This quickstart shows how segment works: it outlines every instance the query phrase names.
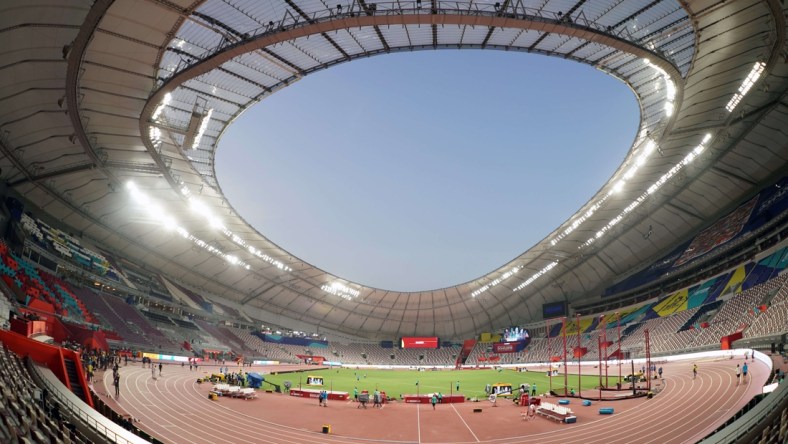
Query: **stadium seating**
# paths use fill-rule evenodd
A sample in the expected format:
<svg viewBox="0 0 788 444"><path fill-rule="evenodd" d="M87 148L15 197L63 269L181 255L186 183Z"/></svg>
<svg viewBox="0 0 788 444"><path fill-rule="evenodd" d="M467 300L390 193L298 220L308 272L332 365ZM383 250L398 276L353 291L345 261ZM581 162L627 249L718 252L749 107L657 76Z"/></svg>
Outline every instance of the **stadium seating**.
<svg viewBox="0 0 788 444"><path fill-rule="evenodd" d="M65 412L57 401L49 398L46 406L34 400L41 398L42 390L33 383L30 374L17 356L0 345L0 442L9 443L85 443L89 441L64 419ZM63 416L59 413L54 416L51 409L57 404L58 412L63 411Z"/></svg>
<svg viewBox="0 0 788 444"><path fill-rule="evenodd" d="M52 227L40 220L23 213L21 217L21 226L37 244L57 254L64 259L76 264L99 275L115 280L119 280L118 273L104 255L81 245L80 240L56 228Z"/></svg>
<svg viewBox="0 0 788 444"><path fill-rule="evenodd" d="M125 342L139 346L145 346L167 350L178 350L180 347L151 325L136 309L119 298L105 293L97 293L90 289L83 288L75 291L84 302L88 309L106 322L109 328L115 331Z"/></svg>

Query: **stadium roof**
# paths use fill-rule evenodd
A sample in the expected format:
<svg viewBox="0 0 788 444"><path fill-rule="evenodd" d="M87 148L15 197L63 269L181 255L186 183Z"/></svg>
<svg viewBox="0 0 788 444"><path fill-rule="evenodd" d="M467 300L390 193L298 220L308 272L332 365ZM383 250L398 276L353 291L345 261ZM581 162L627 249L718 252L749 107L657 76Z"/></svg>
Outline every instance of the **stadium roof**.
<svg viewBox="0 0 788 444"><path fill-rule="evenodd" d="M220 298L269 313L257 317L302 329L327 330L370 339L424 334L456 339L541 318L541 304L568 298L570 302L585 302L618 278L654 260L730 209L735 204L785 173L788 162L785 14L781 1L606 0L339 2L308 0L112 0L51 2L6 0L0 7L0 167L9 187L90 241ZM444 48L479 48L522 51L572 59L593 66L626 82L637 95L641 110L640 132L624 162L594 197L541 242L497 270L454 287L418 292L393 292L349 282L296 258L258 233L226 201L214 174L214 151L223 132L244 109L315 71L358 58L394 52Z"/></svg>

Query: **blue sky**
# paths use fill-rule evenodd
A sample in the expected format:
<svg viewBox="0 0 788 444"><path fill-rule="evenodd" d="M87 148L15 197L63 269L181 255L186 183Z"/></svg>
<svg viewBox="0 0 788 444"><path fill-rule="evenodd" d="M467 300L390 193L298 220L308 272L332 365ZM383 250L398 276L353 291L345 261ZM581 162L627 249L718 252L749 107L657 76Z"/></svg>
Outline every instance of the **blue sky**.
<svg viewBox="0 0 788 444"><path fill-rule="evenodd" d="M308 76L256 105L233 123L220 142L216 162L218 181L233 207L264 235L297 257L338 276L368 286L400 291L428 290L465 283L502 266L538 242L569 217L601 187L623 159L636 134L640 109L627 85L588 66L556 58L513 52L466 50L443 50L393 54L350 62Z"/></svg>

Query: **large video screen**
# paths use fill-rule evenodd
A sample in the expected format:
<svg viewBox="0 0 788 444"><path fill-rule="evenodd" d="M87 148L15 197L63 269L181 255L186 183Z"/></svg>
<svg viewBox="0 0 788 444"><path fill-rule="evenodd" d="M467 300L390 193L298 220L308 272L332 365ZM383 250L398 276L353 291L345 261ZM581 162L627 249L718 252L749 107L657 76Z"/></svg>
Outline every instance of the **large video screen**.
<svg viewBox="0 0 788 444"><path fill-rule="evenodd" d="M401 337L401 348L406 349L416 348L429 349L437 349L439 346L439 341L438 337Z"/></svg>
<svg viewBox="0 0 788 444"><path fill-rule="evenodd" d="M511 327L504 330L502 337L502 342L513 342L525 340L530 340L529 332L525 329L520 327Z"/></svg>
<svg viewBox="0 0 788 444"><path fill-rule="evenodd" d="M567 315L567 306L565 301L552 303L543 304L543 318L548 319L560 317L563 317Z"/></svg>

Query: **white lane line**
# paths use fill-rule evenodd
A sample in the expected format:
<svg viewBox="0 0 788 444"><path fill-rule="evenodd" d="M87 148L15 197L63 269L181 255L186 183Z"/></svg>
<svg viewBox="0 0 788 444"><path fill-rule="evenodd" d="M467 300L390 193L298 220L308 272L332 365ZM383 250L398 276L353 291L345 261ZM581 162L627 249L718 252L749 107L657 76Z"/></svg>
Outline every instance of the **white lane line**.
<svg viewBox="0 0 788 444"><path fill-rule="evenodd" d="M420 407L421 403L417 404L417 427L418 443L421 444L420 424Z"/></svg>
<svg viewBox="0 0 788 444"><path fill-rule="evenodd" d="M464 419L457 410L453 403L451 405L457 415L469 431L473 436L477 442L480 442L479 438L478 438L472 430Z"/></svg>

